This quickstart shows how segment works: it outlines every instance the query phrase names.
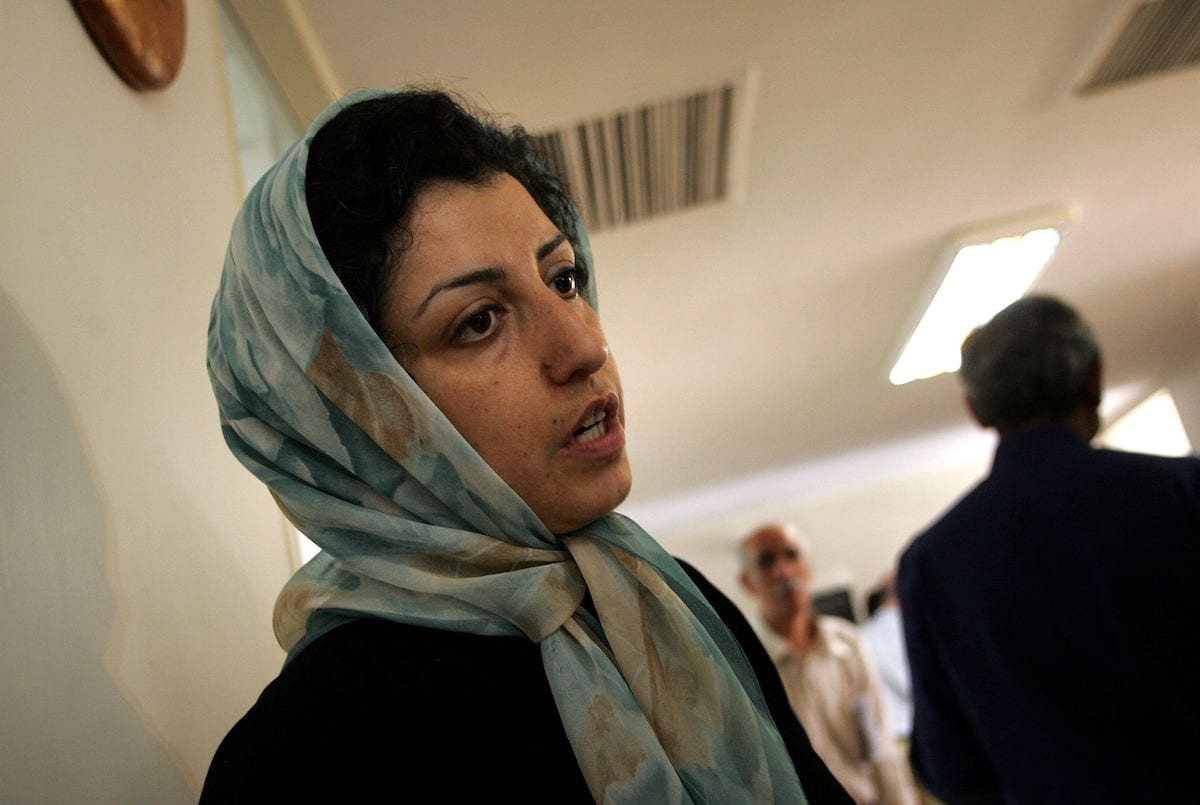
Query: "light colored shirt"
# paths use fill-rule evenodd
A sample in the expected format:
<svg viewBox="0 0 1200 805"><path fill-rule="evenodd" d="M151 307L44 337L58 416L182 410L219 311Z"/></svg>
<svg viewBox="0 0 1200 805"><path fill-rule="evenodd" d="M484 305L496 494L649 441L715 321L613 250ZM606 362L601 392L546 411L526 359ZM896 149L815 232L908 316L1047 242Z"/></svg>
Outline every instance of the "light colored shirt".
<svg viewBox="0 0 1200 805"><path fill-rule="evenodd" d="M859 635L881 683L886 713L896 738L907 739L911 733L912 713L912 695L910 675L899 607L886 605L879 608L869 620L859 628Z"/></svg>
<svg viewBox="0 0 1200 805"><path fill-rule="evenodd" d="M817 753L856 802L909 805L918 801L907 767L895 741L884 711L881 687L861 646L853 625L839 618L820 616L815 621L816 631L811 649L805 658L787 648L775 653L775 659L791 704Z"/></svg>

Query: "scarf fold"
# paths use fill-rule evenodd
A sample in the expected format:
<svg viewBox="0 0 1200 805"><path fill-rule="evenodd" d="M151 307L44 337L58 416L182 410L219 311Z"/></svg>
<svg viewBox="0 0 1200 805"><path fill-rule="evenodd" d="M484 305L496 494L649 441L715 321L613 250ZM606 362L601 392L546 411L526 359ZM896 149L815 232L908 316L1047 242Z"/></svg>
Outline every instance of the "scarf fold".
<svg viewBox="0 0 1200 805"><path fill-rule="evenodd" d="M318 245L305 201L304 180L310 138L339 110L379 92L363 90L332 104L252 190L236 220L209 328L208 363L226 441L237 458L267 485L286 517L323 550L288 581L275 604L274 627L281 646L294 653L348 615L378 617L420 626L488 635L522 636L539 643L548 680L581 770L597 802L804 802L804 794L751 669L735 639L679 565L633 521L613 513L568 536L555 536L481 458L398 364L344 290ZM586 593L594 601L595 617L580 607ZM595 282L584 293L594 308Z"/></svg>

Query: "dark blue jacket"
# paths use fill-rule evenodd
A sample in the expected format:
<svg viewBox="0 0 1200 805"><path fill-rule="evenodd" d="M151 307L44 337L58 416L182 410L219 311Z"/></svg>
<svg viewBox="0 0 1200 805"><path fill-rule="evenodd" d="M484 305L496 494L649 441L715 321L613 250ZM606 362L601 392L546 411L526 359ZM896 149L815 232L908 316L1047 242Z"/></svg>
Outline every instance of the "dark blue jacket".
<svg viewBox="0 0 1200 805"><path fill-rule="evenodd" d="M1004 800L1012 802L1200 802L1200 651L1200 459L1173 459L1092 448L1067 428L1046 428L1012 434L999 443L990 475L905 550L900 562L899 583L915 700L912 755L915 771L930 791L948 803Z"/></svg>

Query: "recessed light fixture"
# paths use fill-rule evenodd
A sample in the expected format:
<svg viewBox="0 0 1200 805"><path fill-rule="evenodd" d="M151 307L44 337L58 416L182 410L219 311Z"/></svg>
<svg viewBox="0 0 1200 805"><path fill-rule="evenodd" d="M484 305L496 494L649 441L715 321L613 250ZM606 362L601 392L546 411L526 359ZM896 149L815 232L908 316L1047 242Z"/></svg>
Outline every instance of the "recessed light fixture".
<svg viewBox="0 0 1200 805"><path fill-rule="evenodd" d="M960 349L962 342L972 329L986 322L997 312L1024 294L1054 253L1072 216L1066 210L1055 208L965 233L953 238L943 252L939 265L949 265L945 272L935 272L936 290L889 374L890 381L897 385L957 370L960 364Z"/></svg>

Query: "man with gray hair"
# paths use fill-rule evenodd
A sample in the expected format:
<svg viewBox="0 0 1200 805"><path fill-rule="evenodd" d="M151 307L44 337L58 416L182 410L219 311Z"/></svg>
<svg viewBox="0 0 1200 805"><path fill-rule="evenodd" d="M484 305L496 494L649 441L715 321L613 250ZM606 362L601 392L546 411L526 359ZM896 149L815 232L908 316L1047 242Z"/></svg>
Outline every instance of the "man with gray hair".
<svg viewBox="0 0 1200 805"><path fill-rule="evenodd" d="M1089 443L1099 429L1101 353L1089 327L1072 308L1050 296L1030 296L1010 305L963 342L961 377L969 411L981 425L996 429L1000 437L990 474L906 549L900 561L899 585L915 705L911 750L913 767L926 788L945 802L1196 802L1198 783L1193 766L1200 743L1200 663L1193 634L1200 617L1194 585L1200 562L1200 459L1158 457L1092 448Z"/></svg>
<svg viewBox="0 0 1200 805"><path fill-rule="evenodd" d="M901 753L887 724L881 687L851 623L835 617L819 616L812 610L811 553L806 538L791 524L767 523L752 530L739 544L742 567L739 579L744 589L758 600L761 617L771 632L767 638L791 705L818 754L855 802L903 805L916 802L916 796Z"/></svg>

